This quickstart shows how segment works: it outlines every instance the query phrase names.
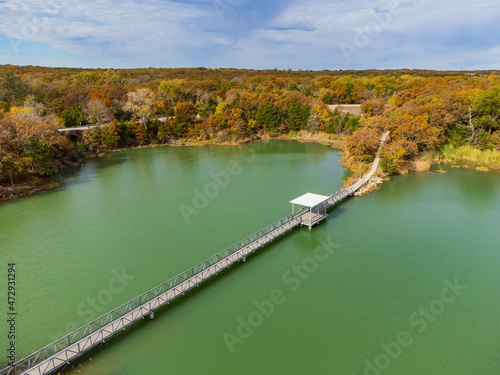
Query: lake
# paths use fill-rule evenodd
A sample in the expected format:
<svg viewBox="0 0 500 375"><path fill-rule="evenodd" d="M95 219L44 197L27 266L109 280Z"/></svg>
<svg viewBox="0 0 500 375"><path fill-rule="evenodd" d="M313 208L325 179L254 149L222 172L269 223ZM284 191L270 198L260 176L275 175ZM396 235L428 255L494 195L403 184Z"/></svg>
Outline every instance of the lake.
<svg viewBox="0 0 500 375"><path fill-rule="evenodd" d="M500 175L472 170L449 168L447 174L425 172L395 177L369 196L348 199L330 211L329 220L310 231L303 227L289 233L167 307L156 312L154 320L145 319L74 362L63 373L76 374L306 374L500 374L500 302L499 293L500 283ZM290 213L289 201L307 192L326 194L339 188L349 173L339 165L340 156L331 147L276 140L235 147L164 147L108 154L62 176L63 187L0 205L0 259L5 270L8 262L16 262L17 290L17 348L19 357L38 349ZM1 301L2 311L7 312L6 296ZM2 349L6 353L6 337L1 337Z"/></svg>

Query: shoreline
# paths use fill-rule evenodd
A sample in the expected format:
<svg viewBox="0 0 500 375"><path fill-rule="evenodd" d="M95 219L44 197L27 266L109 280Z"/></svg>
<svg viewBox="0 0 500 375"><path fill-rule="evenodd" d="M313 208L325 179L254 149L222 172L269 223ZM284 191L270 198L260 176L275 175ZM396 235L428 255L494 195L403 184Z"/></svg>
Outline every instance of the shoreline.
<svg viewBox="0 0 500 375"><path fill-rule="evenodd" d="M53 177L49 177L47 180L43 180L35 185L28 185L25 183L21 184L17 184L4 186L0 185L0 203L19 199L31 196L43 191L51 190L59 187L63 184L58 180Z"/></svg>
<svg viewBox="0 0 500 375"><path fill-rule="evenodd" d="M463 160L459 162L451 160L441 160L441 159L432 163L433 166L437 166L444 165L450 166L452 168L460 168L492 173L500 173L500 165L490 164L483 164L467 160Z"/></svg>
<svg viewBox="0 0 500 375"><path fill-rule="evenodd" d="M180 139L174 142L159 144L151 144L108 150L98 154L90 154L87 159L99 158L111 153L118 153L127 151L163 147L192 147L215 146L232 146L230 147L245 145L261 141L272 140L295 141L303 143L316 143L329 146L342 152L344 143L345 136L337 136L321 132L315 133L302 131L296 134L273 137L266 135L253 139L248 138L236 141L232 141L219 142L211 140ZM63 185L58 179L59 172L53 176L43 178L35 185L31 185L25 181L22 183L17 183L13 185L0 186L0 203L23 198L36 194L39 192L54 189Z"/></svg>
<svg viewBox="0 0 500 375"><path fill-rule="evenodd" d="M281 135L277 137L271 138L277 140L296 141L302 143L314 143L329 146L333 148L342 152L344 151L344 148L346 136L342 134L341 135L324 133L325 132L310 132L302 130L298 132L291 132L286 135Z"/></svg>
<svg viewBox="0 0 500 375"><path fill-rule="evenodd" d="M237 146L244 145L264 140L262 137L258 139L245 139L240 141L234 142L218 142L202 140L184 139L177 141L179 142L172 143L152 144L120 148L104 151L103 154L99 154L99 156L108 153L115 153L133 150L137 150L153 148L168 147L200 147L212 145L215 146Z"/></svg>
<svg viewBox="0 0 500 375"><path fill-rule="evenodd" d="M87 159L102 157L109 153L117 153L127 151L161 147L192 147L215 146L239 146L267 140L295 141L301 143L312 143L330 146L343 155L346 136L321 132L310 132L303 130L273 137L267 135L254 139L244 139L234 142L218 142L210 140L181 139L176 142L144 145L109 150L96 155L90 154ZM487 172L500 173L500 164L483 163L463 156L447 157L442 150L423 155L419 158L410 162L398 175L403 175L412 172L420 172L429 171L433 166L448 165L454 168L464 168ZM36 183L31 185L25 181L14 185L0 185L0 203L31 196L42 191L51 190L59 187L63 184L57 177L60 172L52 176L45 178L36 178ZM348 180L344 181L344 185L349 183L352 179L357 177L372 164L350 164L343 159L341 165L352 173ZM378 189L379 182L364 190L362 196ZM379 170L375 177L381 178L385 181L391 179ZM486 155L486 151L476 150L476 156ZM460 151L460 149L451 149L451 151Z"/></svg>
<svg viewBox="0 0 500 375"><path fill-rule="evenodd" d="M25 181L11 185L0 185L0 203L19 199L31 196L43 191L51 190L60 187L63 183L58 179L58 175L63 171L60 171L54 175L49 177L33 177L38 181L34 184ZM217 146L239 146L265 140L265 138L257 139L245 139L235 142L219 142L188 139L182 139L174 143L152 144L107 150L98 154L91 154L87 156L87 160L78 167L85 165L86 161L92 159L103 157L110 153L118 153L126 151L137 150L169 146L174 147L201 147L210 145Z"/></svg>
<svg viewBox="0 0 500 375"><path fill-rule="evenodd" d="M409 170L422 171L429 171L432 166L439 166L446 165L452 168L459 168L472 169L485 172L500 173L500 151L492 150L485 150L485 151L474 149L469 146L463 146L458 148L454 148L448 145L446 145L438 151L428 153L413 161ZM494 159L498 157L498 161ZM488 158L492 159L494 160L488 160Z"/></svg>

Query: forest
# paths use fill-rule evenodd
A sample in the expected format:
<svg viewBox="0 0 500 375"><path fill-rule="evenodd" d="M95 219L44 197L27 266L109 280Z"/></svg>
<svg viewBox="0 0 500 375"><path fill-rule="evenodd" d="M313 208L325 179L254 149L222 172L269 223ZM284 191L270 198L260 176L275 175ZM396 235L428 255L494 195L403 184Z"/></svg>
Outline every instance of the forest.
<svg viewBox="0 0 500 375"><path fill-rule="evenodd" d="M51 68L4 65L0 67L0 185L35 185L63 169L81 165L89 155L99 155L114 149L167 144L181 144L185 141L220 144L235 144L276 137L293 136L302 131L327 134L345 139L343 165L354 171L363 171L375 157L381 134L390 130L390 140L383 151L381 165L385 174L405 173L420 161L467 161L491 167L500 166L500 75L495 71L451 72L416 70L318 71L213 69L197 68L95 69ZM83 125L93 125L78 142L62 135L56 130ZM332 104L361 104L362 116L328 108Z"/></svg>

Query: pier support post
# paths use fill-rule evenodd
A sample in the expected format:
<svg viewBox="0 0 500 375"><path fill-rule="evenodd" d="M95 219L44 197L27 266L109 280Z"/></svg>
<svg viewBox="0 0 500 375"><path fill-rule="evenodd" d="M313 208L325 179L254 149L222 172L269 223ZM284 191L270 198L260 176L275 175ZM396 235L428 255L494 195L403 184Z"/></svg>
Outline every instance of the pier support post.
<svg viewBox="0 0 500 375"><path fill-rule="evenodd" d="M154 318L154 311L150 312L150 320L153 320Z"/></svg>
<svg viewBox="0 0 500 375"><path fill-rule="evenodd" d="M241 260L242 263L246 263L246 256L244 256Z"/></svg>

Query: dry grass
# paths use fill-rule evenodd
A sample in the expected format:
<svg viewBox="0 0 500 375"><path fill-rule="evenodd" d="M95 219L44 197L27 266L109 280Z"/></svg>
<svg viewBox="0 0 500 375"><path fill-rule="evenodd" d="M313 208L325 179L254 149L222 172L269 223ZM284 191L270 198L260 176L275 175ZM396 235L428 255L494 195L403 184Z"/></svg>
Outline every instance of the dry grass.
<svg viewBox="0 0 500 375"><path fill-rule="evenodd" d="M445 145L441 151L439 159L444 162L458 163L473 163L479 166L500 167L500 150L487 150L483 151L469 145L456 148L450 145Z"/></svg>
<svg viewBox="0 0 500 375"><path fill-rule="evenodd" d="M428 171L430 170L432 164L430 161L420 160L416 160L413 164L413 168L414 170L419 172Z"/></svg>
<svg viewBox="0 0 500 375"><path fill-rule="evenodd" d="M438 151L426 151L420 155L418 160L427 162L431 163L439 161L439 159L440 155Z"/></svg>
<svg viewBox="0 0 500 375"><path fill-rule="evenodd" d="M489 168L482 166L477 166L479 167L474 168L479 171L488 172L489 170Z"/></svg>
<svg viewBox="0 0 500 375"><path fill-rule="evenodd" d="M286 140L293 140L301 142L316 143L325 145L329 145L336 149L343 150L345 142L345 135L332 134L321 132L312 132L304 130L294 131L288 133L288 134L277 137L277 139Z"/></svg>

